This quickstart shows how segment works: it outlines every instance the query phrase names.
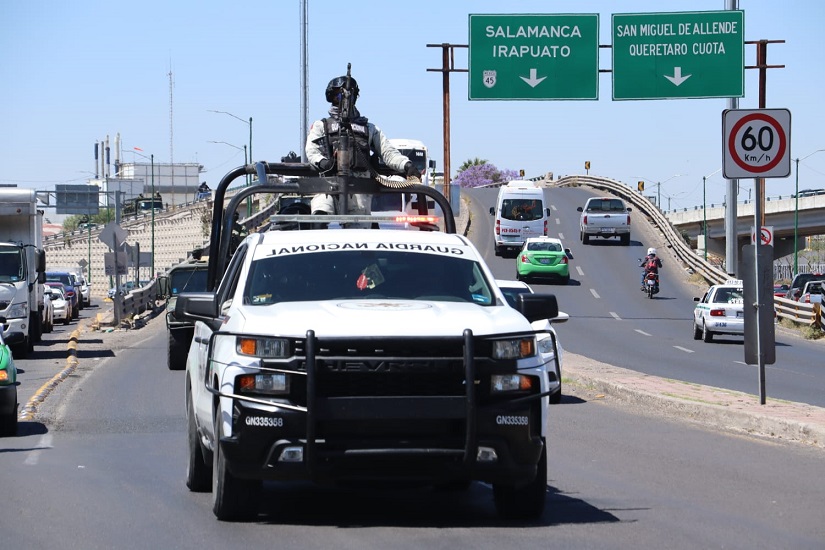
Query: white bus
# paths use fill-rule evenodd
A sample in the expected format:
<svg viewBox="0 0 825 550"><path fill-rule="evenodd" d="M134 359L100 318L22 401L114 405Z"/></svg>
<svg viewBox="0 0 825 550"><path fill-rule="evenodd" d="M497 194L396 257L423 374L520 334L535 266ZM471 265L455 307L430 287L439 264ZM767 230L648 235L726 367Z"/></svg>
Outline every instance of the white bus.
<svg viewBox="0 0 825 550"><path fill-rule="evenodd" d="M421 140L407 139L397 139L393 138L388 141L401 153L409 158L421 175L422 184L428 186L432 186L431 173L435 167L435 160L430 160L427 147Z"/></svg>

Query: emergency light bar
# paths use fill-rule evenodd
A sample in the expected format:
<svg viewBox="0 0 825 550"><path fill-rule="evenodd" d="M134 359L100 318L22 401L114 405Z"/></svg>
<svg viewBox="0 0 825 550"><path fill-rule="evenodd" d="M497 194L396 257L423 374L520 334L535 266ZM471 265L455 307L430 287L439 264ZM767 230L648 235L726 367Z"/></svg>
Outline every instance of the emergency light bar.
<svg viewBox="0 0 825 550"><path fill-rule="evenodd" d="M439 216L423 215L398 215L394 214L384 215L362 215L358 214L352 215L323 215L313 214L309 215L293 214L278 214L269 216L270 222L277 223L285 222L302 223L312 222L321 223L366 223L391 222L412 223L437 224L440 220Z"/></svg>

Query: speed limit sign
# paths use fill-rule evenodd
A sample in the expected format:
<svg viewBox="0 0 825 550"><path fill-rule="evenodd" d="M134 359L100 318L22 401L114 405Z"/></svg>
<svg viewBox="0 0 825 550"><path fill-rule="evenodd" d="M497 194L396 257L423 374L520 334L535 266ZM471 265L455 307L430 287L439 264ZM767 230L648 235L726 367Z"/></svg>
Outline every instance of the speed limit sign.
<svg viewBox="0 0 825 550"><path fill-rule="evenodd" d="M791 167L790 144L790 128L791 118L790 111L786 109L763 109L759 110L723 110L723 174L726 179L753 178L784 178L790 175Z"/></svg>

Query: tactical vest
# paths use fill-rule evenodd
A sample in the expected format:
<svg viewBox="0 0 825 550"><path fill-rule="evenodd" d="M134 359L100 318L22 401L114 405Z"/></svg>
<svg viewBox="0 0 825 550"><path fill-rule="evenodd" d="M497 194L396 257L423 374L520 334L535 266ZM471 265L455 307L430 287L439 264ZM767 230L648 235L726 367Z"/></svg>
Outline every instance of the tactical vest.
<svg viewBox="0 0 825 550"><path fill-rule="evenodd" d="M350 165L351 169L355 171L364 171L368 170L369 164L370 148L369 143L369 129L365 119L358 120L364 120L363 124L352 122L350 125L352 130L353 148ZM328 158L337 158L334 153L338 151L340 146L340 122L332 118L323 118L328 151Z"/></svg>

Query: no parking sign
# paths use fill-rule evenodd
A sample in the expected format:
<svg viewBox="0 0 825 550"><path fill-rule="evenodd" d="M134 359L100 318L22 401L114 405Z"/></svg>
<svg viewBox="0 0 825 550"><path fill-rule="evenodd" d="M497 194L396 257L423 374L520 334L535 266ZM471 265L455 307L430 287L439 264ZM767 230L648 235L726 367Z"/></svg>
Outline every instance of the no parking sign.
<svg viewBox="0 0 825 550"><path fill-rule="evenodd" d="M774 236L773 231L773 226L761 226L761 245L766 246L773 246L773 240ZM751 234L751 244L756 244L755 239L755 233L752 227Z"/></svg>

